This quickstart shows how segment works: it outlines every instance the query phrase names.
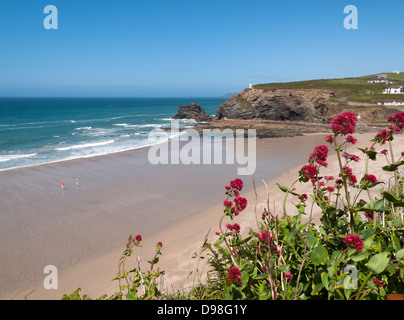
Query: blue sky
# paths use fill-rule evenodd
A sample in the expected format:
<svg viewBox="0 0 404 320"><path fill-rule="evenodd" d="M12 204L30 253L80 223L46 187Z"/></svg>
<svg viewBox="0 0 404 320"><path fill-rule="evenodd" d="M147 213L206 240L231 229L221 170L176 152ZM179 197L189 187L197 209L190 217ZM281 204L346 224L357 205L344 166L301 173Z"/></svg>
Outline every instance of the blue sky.
<svg viewBox="0 0 404 320"><path fill-rule="evenodd" d="M404 69L402 33L404 29L404 0L371 1L335 0L331 1L301 0L278 1L176 0L165 1L109 0L2 0L0 4L0 96L104 96L141 97L220 96L227 93L240 91L249 84L358 76ZM346 15L343 11L346 5L354 5L358 8L359 28L355 30L346 30L343 25ZM55 5L58 10L58 30L45 30L43 23L46 16L43 12L46 5Z"/></svg>

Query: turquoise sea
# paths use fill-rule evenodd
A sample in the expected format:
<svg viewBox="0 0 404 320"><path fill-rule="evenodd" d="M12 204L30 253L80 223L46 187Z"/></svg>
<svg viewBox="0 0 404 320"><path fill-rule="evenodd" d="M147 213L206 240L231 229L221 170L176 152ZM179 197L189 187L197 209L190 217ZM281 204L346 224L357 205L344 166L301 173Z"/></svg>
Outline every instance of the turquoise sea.
<svg viewBox="0 0 404 320"><path fill-rule="evenodd" d="M0 98L0 170L32 166L78 158L90 157L140 148L149 145L148 133L154 129L171 126L171 116L177 113L178 106L196 102L209 114L214 115L219 105L224 102L225 98ZM181 125L192 126L193 120L183 120Z"/></svg>

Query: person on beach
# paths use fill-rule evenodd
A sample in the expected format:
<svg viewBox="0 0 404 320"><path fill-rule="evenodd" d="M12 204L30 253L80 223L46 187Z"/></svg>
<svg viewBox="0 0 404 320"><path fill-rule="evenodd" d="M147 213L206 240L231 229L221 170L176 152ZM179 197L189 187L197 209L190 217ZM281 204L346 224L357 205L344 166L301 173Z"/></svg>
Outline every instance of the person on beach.
<svg viewBox="0 0 404 320"><path fill-rule="evenodd" d="M63 191L64 188L64 184L63 179L61 185Z"/></svg>

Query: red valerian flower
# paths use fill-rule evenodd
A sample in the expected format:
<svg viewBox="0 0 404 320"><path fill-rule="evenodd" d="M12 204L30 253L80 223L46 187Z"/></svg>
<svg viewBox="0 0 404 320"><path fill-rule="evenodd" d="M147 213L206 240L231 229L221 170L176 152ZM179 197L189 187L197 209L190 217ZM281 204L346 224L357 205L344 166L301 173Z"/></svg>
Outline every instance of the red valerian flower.
<svg viewBox="0 0 404 320"><path fill-rule="evenodd" d="M260 241L265 243L267 242L271 239L270 236L270 234L268 230L263 230L258 233L257 232L257 236L259 240Z"/></svg>
<svg viewBox="0 0 404 320"><path fill-rule="evenodd" d="M141 235L138 235L135 237L135 241L136 239L139 243L142 239Z"/></svg>
<svg viewBox="0 0 404 320"><path fill-rule="evenodd" d="M241 191L243 187L243 181L241 179L237 178L233 180L232 180L230 184L233 188L239 191Z"/></svg>
<svg viewBox="0 0 404 320"><path fill-rule="evenodd" d="M381 152L381 154L387 155L388 151L389 150L383 149Z"/></svg>
<svg viewBox="0 0 404 320"><path fill-rule="evenodd" d="M332 176L325 176L325 178L324 176L325 180L329 181L334 180L334 177Z"/></svg>
<svg viewBox="0 0 404 320"><path fill-rule="evenodd" d="M377 179L374 175L370 174L366 174L368 175L365 175L364 179L366 184L375 184L377 183Z"/></svg>
<svg viewBox="0 0 404 320"><path fill-rule="evenodd" d="M331 120L329 125L332 130L336 136L339 135L346 135L354 133L355 131L357 119L356 115L352 112L344 112Z"/></svg>
<svg viewBox="0 0 404 320"><path fill-rule="evenodd" d="M162 242L158 242L157 246L158 245L160 247L164 246L163 245Z"/></svg>
<svg viewBox="0 0 404 320"><path fill-rule="evenodd" d="M373 220L374 216L373 212L365 212L364 214L366 218L370 221L371 220Z"/></svg>
<svg viewBox="0 0 404 320"><path fill-rule="evenodd" d="M400 132L404 129L404 112L401 112L394 115L395 116L391 116L386 120L389 122L393 122L393 123L389 128L391 131Z"/></svg>
<svg viewBox="0 0 404 320"><path fill-rule="evenodd" d="M228 270L228 275L227 284L234 283L236 283L240 285L242 284L241 276L241 272L237 267L233 266Z"/></svg>
<svg viewBox="0 0 404 320"><path fill-rule="evenodd" d="M349 161L352 161L359 162L360 158L361 157L351 154L349 154L345 152L343 152L342 154L342 158L343 157Z"/></svg>
<svg viewBox="0 0 404 320"><path fill-rule="evenodd" d="M293 277L291 273L289 272L283 272L283 275L285 279L289 279Z"/></svg>
<svg viewBox="0 0 404 320"><path fill-rule="evenodd" d="M313 152L310 156L308 161L311 163L315 162L325 167L328 165L326 161L328 153L328 147L324 145L319 145L321 146L316 146Z"/></svg>
<svg viewBox="0 0 404 320"><path fill-rule="evenodd" d="M230 208L233 206L233 202L228 200L225 200L224 202L224 206Z"/></svg>
<svg viewBox="0 0 404 320"><path fill-rule="evenodd" d="M303 202L305 202L308 198L307 194L301 194L298 198Z"/></svg>
<svg viewBox="0 0 404 320"><path fill-rule="evenodd" d="M380 280L376 278L374 280L375 284L379 287L382 287L383 286L383 282Z"/></svg>
<svg viewBox="0 0 404 320"><path fill-rule="evenodd" d="M357 235L346 235L343 240L343 242L347 245L352 248L355 248L356 252L357 253L358 253L362 252L364 244L363 240Z"/></svg>
<svg viewBox="0 0 404 320"><path fill-rule="evenodd" d="M346 166L344 166L343 169L343 173L345 177L345 178L351 186L353 186L357 183L357 179L355 175L352 174L352 169Z"/></svg>
<svg viewBox="0 0 404 320"><path fill-rule="evenodd" d="M352 144L356 144L357 143L357 139L355 138L351 135L349 135L348 137L347 135L346 141L352 143Z"/></svg>
<svg viewBox="0 0 404 320"><path fill-rule="evenodd" d="M336 191L334 190L336 189L332 186L328 186L327 189L327 191L332 192Z"/></svg>
<svg viewBox="0 0 404 320"><path fill-rule="evenodd" d="M334 138L333 135L328 135L330 136L326 136L324 140L327 142L332 143L334 142Z"/></svg>
<svg viewBox="0 0 404 320"><path fill-rule="evenodd" d="M382 130L382 131L375 136L374 141L376 141L382 144L385 144L387 140L387 139L391 138L392 132L385 129Z"/></svg>
<svg viewBox="0 0 404 320"><path fill-rule="evenodd" d="M234 226L230 224L226 224L226 228L230 230L231 232L234 228Z"/></svg>
<svg viewBox="0 0 404 320"><path fill-rule="evenodd" d="M300 174L302 175L303 181L303 182L307 182L310 178L311 179L315 178L318 172L318 171L317 167L311 164L303 166L300 170Z"/></svg>
<svg viewBox="0 0 404 320"><path fill-rule="evenodd" d="M247 207L247 200L245 198L241 197L237 197L233 199L235 200L234 201L236 205L238 210L242 211L243 210Z"/></svg>

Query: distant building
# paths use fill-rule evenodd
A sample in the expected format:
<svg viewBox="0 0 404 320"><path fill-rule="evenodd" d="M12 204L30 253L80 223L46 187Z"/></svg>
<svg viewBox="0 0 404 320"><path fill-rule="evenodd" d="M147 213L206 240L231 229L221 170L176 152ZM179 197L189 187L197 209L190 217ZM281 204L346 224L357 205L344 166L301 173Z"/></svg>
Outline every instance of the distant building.
<svg viewBox="0 0 404 320"><path fill-rule="evenodd" d="M386 73L382 73L377 75L379 79L380 78L384 78L383 79L387 78L387 74Z"/></svg>
<svg viewBox="0 0 404 320"><path fill-rule="evenodd" d="M393 83L388 80L389 79L382 78L378 78L376 79L372 79L367 82L370 83L385 84L390 84Z"/></svg>
<svg viewBox="0 0 404 320"><path fill-rule="evenodd" d="M404 94L404 86L402 85L396 85L386 88L383 92L383 94Z"/></svg>
<svg viewBox="0 0 404 320"><path fill-rule="evenodd" d="M404 101L398 100L387 100L383 102L378 102L378 105L393 106L404 106Z"/></svg>
<svg viewBox="0 0 404 320"><path fill-rule="evenodd" d="M249 87L251 89L253 87L251 83L250 82Z"/></svg>

